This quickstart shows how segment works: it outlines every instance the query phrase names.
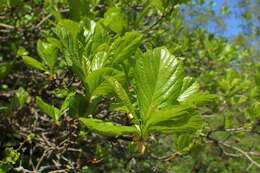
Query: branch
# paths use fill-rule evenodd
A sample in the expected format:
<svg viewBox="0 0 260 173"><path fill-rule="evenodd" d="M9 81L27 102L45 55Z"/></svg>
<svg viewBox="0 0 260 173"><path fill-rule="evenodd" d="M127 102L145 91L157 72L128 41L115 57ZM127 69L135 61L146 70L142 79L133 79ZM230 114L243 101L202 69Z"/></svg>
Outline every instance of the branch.
<svg viewBox="0 0 260 173"><path fill-rule="evenodd" d="M50 14L46 16L34 27L37 28L38 28L49 19L54 15L52 14ZM62 9L61 8L60 13L64 13L69 12L69 9Z"/></svg>
<svg viewBox="0 0 260 173"><path fill-rule="evenodd" d="M0 23L0 27L8 29L15 29L15 26L9 25L4 23Z"/></svg>
<svg viewBox="0 0 260 173"><path fill-rule="evenodd" d="M221 144L226 147L230 148L239 152L247 158L251 163L259 168L260 168L260 164L254 160L253 161L252 157L248 154L249 153L235 146L233 146L223 142L218 142Z"/></svg>
<svg viewBox="0 0 260 173"><path fill-rule="evenodd" d="M252 164L259 168L260 168L260 164L253 159L249 154L250 154L254 155L252 153L254 153L255 156L256 155L260 153L255 154L256 153L254 152L247 152L237 147L226 143L221 141L219 141L211 137L209 136L211 135L201 134L201 136L207 138L205 139L210 140L216 143L216 144L220 144L224 146L232 149L238 152L246 157L251 163ZM229 156L237 157L237 155L228 153ZM224 153L225 155L225 152Z"/></svg>

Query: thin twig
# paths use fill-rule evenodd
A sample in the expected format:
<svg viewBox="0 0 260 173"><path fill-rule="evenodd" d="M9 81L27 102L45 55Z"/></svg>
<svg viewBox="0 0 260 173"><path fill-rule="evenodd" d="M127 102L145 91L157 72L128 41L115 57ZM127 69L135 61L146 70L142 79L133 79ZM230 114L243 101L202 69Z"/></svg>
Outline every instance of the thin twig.
<svg viewBox="0 0 260 173"><path fill-rule="evenodd" d="M15 29L16 27L8 24L2 23L0 23L0 27L8 29Z"/></svg>
<svg viewBox="0 0 260 173"><path fill-rule="evenodd" d="M258 163L254 160L253 161L252 157L248 154L249 153L235 146L230 145L226 143L220 142L219 143L226 147L230 148L239 152L243 155L253 164L259 168L260 168L260 164Z"/></svg>

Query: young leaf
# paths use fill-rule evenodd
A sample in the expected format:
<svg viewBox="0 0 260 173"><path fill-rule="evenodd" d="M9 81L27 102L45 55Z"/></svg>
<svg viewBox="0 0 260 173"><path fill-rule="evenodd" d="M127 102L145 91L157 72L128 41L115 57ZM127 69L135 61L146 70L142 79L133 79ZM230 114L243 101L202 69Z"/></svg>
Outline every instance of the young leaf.
<svg viewBox="0 0 260 173"><path fill-rule="evenodd" d="M54 122L58 122L61 114L60 115L60 110L57 108L45 102L39 97L37 95L36 99L36 103L38 107L39 107L41 111L45 113L52 118Z"/></svg>
<svg viewBox="0 0 260 173"><path fill-rule="evenodd" d="M51 70L52 71L54 70L55 62L56 64L57 54L57 48L55 44L55 42L44 42L40 40L37 43L37 49L38 53L43 61L46 63Z"/></svg>
<svg viewBox="0 0 260 173"><path fill-rule="evenodd" d="M25 64L29 66L43 71L47 71L47 70L42 63L41 63L35 59L31 57L27 56L24 56L22 57Z"/></svg>
<svg viewBox="0 0 260 173"><path fill-rule="evenodd" d="M92 118L80 118L80 121L90 129L95 131L98 133L110 136L115 136L126 135L133 134L138 132L136 127L134 126L129 126L115 125L111 122L105 122L101 120Z"/></svg>
<svg viewBox="0 0 260 173"><path fill-rule="evenodd" d="M104 20L103 23L107 26L113 31L118 34L122 33L127 27L128 23L127 21L127 17L124 12L123 12L121 8L117 8L113 7L114 8L109 8L106 12L104 16Z"/></svg>

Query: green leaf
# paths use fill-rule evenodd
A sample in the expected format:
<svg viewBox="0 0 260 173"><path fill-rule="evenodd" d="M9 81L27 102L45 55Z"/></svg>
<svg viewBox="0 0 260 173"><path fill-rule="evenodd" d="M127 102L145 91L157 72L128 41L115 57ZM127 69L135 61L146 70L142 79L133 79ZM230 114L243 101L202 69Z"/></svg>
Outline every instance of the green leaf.
<svg viewBox="0 0 260 173"><path fill-rule="evenodd" d="M4 162L11 164L13 164L13 165L17 162L20 157L20 153L15 149L12 147L7 147L6 149L5 147L4 156L5 154Z"/></svg>
<svg viewBox="0 0 260 173"><path fill-rule="evenodd" d="M169 51L165 48L159 48L147 51L143 56L139 57L135 69L135 79L138 102L140 108L142 120L146 121L150 118L151 114L154 110L160 109L169 105L176 101L178 97L181 90L183 77L183 69L181 65L175 56L171 55Z"/></svg>
<svg viewBox="0 0 260 173"><path fill-rule="evenodd" d="M97 119L89 118L80 118L80 121L90 129L93 130L98 133L110 136L115 136L126 135L133 134L138 132L136 127L132 126L128 126L116 125L111 122L105 122L101 120Z"/></svg>
<svg viewBox="0 0 260 173"><path fill-rule="evenodd" d="M180 134L182 135L178 135L176 140L175 141L175 145L177 150L181 152L185 152L184 153L189 151L191 148L193 144L193 136L190 134Z"/></svg>
<svg viewBox="0 0 260 173"><path fill-rule="evenodd" d="M35 68L43 71L47 71L47 70L42 63L41 63L35 59L31 57L27 56L24 56L22 57L25 64L33 68Z"/></svg>
<svg viewBox="0 0 260 173"><path fill-rule="evenodd" d="M60 110L52 105L49 104L45 102L39 97L37 95L36 99L36 103L37 105L43 113L45 113L52 118L55 123L58 122L61 115L61 114Z"/></svg>
<svg viewBox="0 0 260 173"><path fill-rule="evenodd" d="M91 71L94 71L99 69L103 67L104 66L108 56L106 52L99 52L96 54L95 55L91 62Z"/></svg>
<svg viewBox="0 0 260 173"><path fill-rule="evenodd" d="M112 45L112 51L113 59L112 61L115 65L115 63L119 63L123 60L125 59L129 59L136 51L140 45L142 41L142 36L140 33L136 32L128 32L122 37L120 37L115 40Z"/></svg>
<svg viewBox="0 0 260 173"><path fill-rule="evenodd" d="M82 29L79 23L66 19L64 19L59 22L54 30L54 31L60 40L63 46L68 49L74 49L74 45L76 44L78 36Z"/></svg>
<svg viewBox="0 0 260 173"><path fill-rule="evenodd" d="M173 122L181 121L186 122L184 121L190 118L189 112L188 111L189 107L181 105L174 105L176 106L171 106L171 107L166 109L166 110L156 110L152 112L150 117L147 122L147 125L152 126L152 125L156 125L162 122L167 121L175 121Z"/></svg>
<svg viewBox="0 0 260 173"><path fill-rule="evenodd" d="M106 68L97 69L99 70L94 71L87 76L85 81L87 85L87 88L91 96L94 97L104 95L106 95L112 92L112 88L108 83L103 77L104 76L116 76L117 74L117 80L119 76L119 78L121 78L120 72L114 69L105 67Z"/></svg>
<svg viewBox="0 0 260 173"><path fill-rule="evenodd" d="M56 64L57 54L57 47L55 43L50 40L49 41L51 42L44 42L40 40L38 40L37 45L37 49L38 53L43 61L46 63L51 70L52 71L54 70L55 62Z"/></svg>
<svg viewBox="0 0 260 173"><path fill-rule="evenodd" d="M68 94L66 98L61 106L60 112L62 113L64 111L68 108L69 108L71 102L75 94L73 91L72 93Z"/></svg>
<svg viewBox="0 0 260 173"><path fill-rule="evenodd" d="M192 133L196 131L201 128L203 121L200 115L192 115L189 119L189 120L185 122L186 121L182 121L172 122L170 121L159 124L157 124L156 126L152 126L151 125L150 130L159 132L169 134L175 133L179 134L184 133Z"/></svg>
<svg viewBox="0 0 260 173"><path fill-rule="evenodd" d="M7 112L9 108L6 106L0 106L0 112Z"/></svg>
<svg viewBox="0 0 260 173"><path fill-rule="evenodd" d="M89 12L90 8L89 10L89 1L83 0L68 0L69 7L70 11L70 15L72 19L76 21L81 21L79 20L83 17L87 17L86 16Z"/></svg>
<svg viewBox="0 0 260 173"><path fill-rule="evenodd" d="M89 101L88 97L78 94L76 94L71 98L69 106L69 112L70 116L74 117L78 117L83 116L87 113L87 109L88 109L90 105L89 106Z"/></svg>
<svg viewBox="0 0 260 173"><path fill-rule="evenodd" d="M12 67L12 63L0 63L0 80L5 78L6 77L7 77L10 72Z"/></svg>
<svg viewBox="0 0 260 173"><path fill-rule="evenodd" d="M217 97L215 96L217 95L210 94L206 92L199 92L192 94L192 96L185 99L187 100L184 100L182 104L190 105L194 107L197 106L199 106L206 103L210 102Z"/></svg>
<svg viewBox="0 0 260 173"><path fill-rule="evenodd" d="M21 87L19 87L15 92L15 97L18 102L19 109L20 108L22 108L26 102L28 98L29 95L27 91L25 91L25 89Z"/></svg>
<svg viewBox="0 0 260 173"><path fill-rule="evenodd" d="M17 57L20 57L28 55L28 51L23 47L19 47L19 48L16 54Z"/></svg>
<svg viewBox="0 0 260 173"><path fill-rule="evenodd" d="M116 33L120 34L121 33L127 28L128 24L127 16L125 14L122 10L121 8L112 7L107 10L104 16L104 20L103 23L110 28L110 29Z"/></svg>
<svg viewBox="0 0 260 173"><path fill-rule="evenodd" d="M8 167L6 163L6 165L4 164L0 164L0 173L8 173L9 171L9 167Z"/></svg>
<svg viewBox="0 0 260 173"><path fill-rule="evenodd" d="M199 88L199 86L198 82L196 82L193 78L187 77L185 79L184 77L182 88L180 93L181 93L178 98L177 100L180 102L184 101L185 100L189 97L193 95L194 93L198 92Z"/></svg>
<svg viewBox="0 0 260 173"><path fill-rule="evenodd" d="M112 87L114 91L120 99L124 105L128 108L128 112L130 112L133 116L137 118L135 114L135 109L131 102L131 101L127 93L120 83L115 79L112 77L110 77L106 76L105 78Z"/></svg>

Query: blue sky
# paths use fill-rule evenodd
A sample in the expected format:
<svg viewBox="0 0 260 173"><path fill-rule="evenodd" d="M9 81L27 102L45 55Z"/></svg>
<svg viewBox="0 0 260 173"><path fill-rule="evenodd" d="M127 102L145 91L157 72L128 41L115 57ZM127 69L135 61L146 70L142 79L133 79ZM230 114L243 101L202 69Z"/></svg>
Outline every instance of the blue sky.
<svg viewBox="0 0 260 173"><path fill-rule="evenodd" d="M217 33L217 35L221 35L226 37L230 37L235 36L242 32L242 29L239 27L241 26L243 21L237 15L237 7L238 1L234 0L230 0L226 1L230 11L230 14L224 17L224 20L226 24L226 28L225 32ZM215 1L213 8L216 13L216 14L221 15L221 8L222 8L224 4L224 0L219 0ZM214 33L216 31L214 25L208 25L207 30Z"/></svg>
<svg viewBox="0 0 260 173"><path fill-rule="evenodd" d="M240 0L214 0L213 6L211 3L212 8L214 11L215 15L220 17L224 20L225 24L225 28L223 29L217 26L217 25L213 20L208 22L207 24L201 24L194 22L193 17L195 16L189 16L189 11L187 8L185 12L185 5L184 8L184 14L186 13L187 14L186 18L188 22L186 23L193 23L190 25L197 25L204 28L210 32L214 33L214 34L219 36L223 36L227 38L231 38L237 35L243 31L241 27L244 21L243 20L240 15L241 15L241 12L237 11L242 9L241 8L237 8L239 1ZM198 7L197 11L208 13L204 11L206 10L204 9L208 9L210 5L209 0L205 0L203 7L199 6L196 7ZM230 12L228 15L223 15L221 12L222 6L223 8L225 2L226 2ZM193 27L195 26L190 26Z"/></svg>

